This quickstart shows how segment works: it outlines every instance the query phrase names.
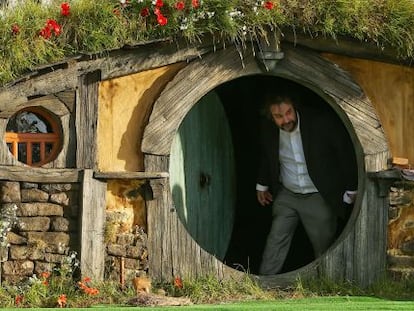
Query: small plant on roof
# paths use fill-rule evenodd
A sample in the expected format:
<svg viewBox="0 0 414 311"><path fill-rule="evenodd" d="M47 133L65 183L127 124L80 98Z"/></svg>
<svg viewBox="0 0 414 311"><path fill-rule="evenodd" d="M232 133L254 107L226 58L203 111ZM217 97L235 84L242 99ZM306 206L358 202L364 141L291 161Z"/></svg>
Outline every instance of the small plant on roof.
<svg viewBox="0 0 414 311"><path fill-rule="evenodd" d="M185 37L190 43L197 42L204 34L211 34L220 41L230 42L246 48L247 41L253 41L269 26L273 29L307 33L312 37L323 36L335 39L340 36L376 44L381 48L387 46L395 49L401 57L408 58L414 56L414 9L412 0L322 0L318 1L276 0L262 1L256 0L85 0L51 1L51 5L43 5L34 0L20 1L18 6L0 10L0 80L0 85L12 80L24 72L32 69L37 65L60 60L68 56L80 53L98 53L130 45L158 39L172 40Z"/></svg>

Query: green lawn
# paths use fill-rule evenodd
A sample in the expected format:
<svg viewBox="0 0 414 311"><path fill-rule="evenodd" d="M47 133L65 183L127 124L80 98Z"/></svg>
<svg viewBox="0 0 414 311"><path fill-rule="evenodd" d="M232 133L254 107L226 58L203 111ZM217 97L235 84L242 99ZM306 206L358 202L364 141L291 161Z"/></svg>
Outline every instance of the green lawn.
<svg viewBox="0 0 414 311"><path fill-rule="evenodd" d="M101 306L97 306L90 308L73 308L72 311L98 309L105 309L105 311L135 311L140 310L155 311L178 310L182 311L211 310L236 310L241 311L246 310L282 310L286 311L317 310L325 311L346 310L414 310L414 296L412 301L400 301L386 300L377 298L365 297L321 297L319 298L289 299L284 299L269 301L250 301L246 302L212 305L199 305L176 307L139 307ZM63 310L57 308L39 309L41 308L33 308L29 311L46 311ZM4 311L9 311L16 310L16 308L10 309L5 308Z"/></svg>

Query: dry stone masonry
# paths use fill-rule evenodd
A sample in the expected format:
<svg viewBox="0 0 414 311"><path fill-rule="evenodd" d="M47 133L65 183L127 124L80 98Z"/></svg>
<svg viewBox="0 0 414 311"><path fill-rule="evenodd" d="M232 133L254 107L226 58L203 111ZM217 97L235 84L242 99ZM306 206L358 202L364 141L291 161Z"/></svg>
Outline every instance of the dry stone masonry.
<svg viewBox="0 0 414 311"><path fill-rule="evenodd" d="M394 184L390 192L390 205L388 231L388 269L392 277L396 279L414 278L414 181L399 181Z"/></svg>
<svg viewBox="0 0 414 311"><path fill-rule="evenodd" d="M59 184L49 184L2 181L0 185L0 211L14 211L16 223L10 224L11 230L7 232L6 243L0 247L1 281L15 283L26 279L34 274L38 275L46 271L51 271L62 263L72 250L78 252L80 248L79 233L80 216L79 209L79 184L75 183ZM117 221L118 226L111 228L117 215L122 215L126 208L120 207L120 210L114 209L107 211L107 224L105 230L106 255L105 260L105 279L127 283L138 274L148 271L147 235L143 226L130 224L126 225L121 221Z"/></svg>
<svg viewBox="0 0 414 311"><path fill-rule="evenodd" d="M1 272L2 281L16 283L30 276L46 271L50 271L62 262L71 250L79 250L78 231L78 184L47 184L20 182L0 182L0 199L1 209L12 209L17 206L15 213L18 221L7 235L8 247L3 247L2 253Z"/></svg>

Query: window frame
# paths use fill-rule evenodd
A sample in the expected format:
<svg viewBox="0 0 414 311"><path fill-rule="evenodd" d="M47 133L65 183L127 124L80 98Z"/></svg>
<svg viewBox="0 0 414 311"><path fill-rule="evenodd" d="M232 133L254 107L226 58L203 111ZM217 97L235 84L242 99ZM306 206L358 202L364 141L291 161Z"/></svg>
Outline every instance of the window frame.
<svg viewBox="0 0 414 311"><path fill-rule="evenodd" d="M52 132L50 133L24 133L10 132L6 131L4 137L9 151L18 162L34 167L39 167L55 160L60 152L62 147L62 128L59 119L50 111L40 106L31 106L19 110L11 116L11 117L23 112L30 112L42 118L50 125ZM33 144L38 143L40 144L40 161L33 163ZM18 145L22 143L26 145L26 162L19 160ZM46 145L52 143L52 150L46 155ZM11 143L11 149L9 146Z"/></svg>

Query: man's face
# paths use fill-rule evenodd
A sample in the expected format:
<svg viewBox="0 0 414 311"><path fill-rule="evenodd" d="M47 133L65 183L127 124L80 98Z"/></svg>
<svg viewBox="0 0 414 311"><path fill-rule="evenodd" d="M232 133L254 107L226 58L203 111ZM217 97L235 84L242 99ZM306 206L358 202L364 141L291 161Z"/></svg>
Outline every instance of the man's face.
<svg viewBox="0 0 414 311"><path fill-rule="evenodd" d="M297 123L297 118L296 111L292 104L289 102L284 102L280 104L275 104L270 106L270 112L272 116L273 120L278 127L283 130L288 132L292 132L296 127Z"/></svg>

